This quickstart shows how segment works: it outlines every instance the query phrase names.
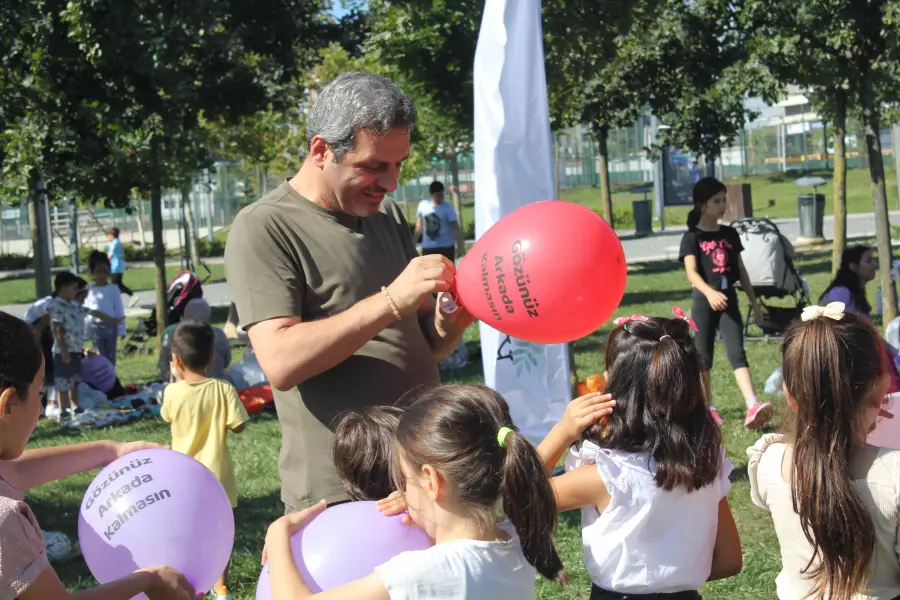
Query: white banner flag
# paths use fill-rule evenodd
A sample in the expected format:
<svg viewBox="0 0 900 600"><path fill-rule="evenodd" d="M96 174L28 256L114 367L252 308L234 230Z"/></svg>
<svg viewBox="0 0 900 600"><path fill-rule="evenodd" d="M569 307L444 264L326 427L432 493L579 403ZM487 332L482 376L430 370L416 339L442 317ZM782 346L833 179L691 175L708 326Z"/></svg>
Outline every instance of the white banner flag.
<svg viewBox="0 0 900 600"><path fill-rule="evenodd" d="M555 186L543 50L540 0L486 0L474 63L475 208L476 238L480 237L503 216L525 204L554 198ZM528 343L502 334L481 321L480 328L485 383L504 396L509 403L516 426L533 441L539 441L562 416L571 397L567 344L544 345Z"/></svg>

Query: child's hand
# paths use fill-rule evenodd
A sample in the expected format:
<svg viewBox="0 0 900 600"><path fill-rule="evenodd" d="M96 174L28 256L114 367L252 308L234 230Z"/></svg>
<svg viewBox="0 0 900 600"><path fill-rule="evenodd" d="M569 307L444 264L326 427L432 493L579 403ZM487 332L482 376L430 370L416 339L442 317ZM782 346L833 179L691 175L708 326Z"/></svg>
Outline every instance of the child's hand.
<svg viewBox="0 0 900 600"><path fill-rule="evenodd" d="M151 449L170 449L169 446L153 442L145 441L137 441L127 443L117 442L115 449L117 458L120 458L133 452Z"/></svg>
<svg viewBox="0 0 900 600"><path fill-rule="evenodd" d="M184 576L178 571L166 566L154 567L141 570L153 575L153 582L150 587L146 592L146 596L151 600L188 600L196 597L200 597Z"/></svg>
<svg viewBox="0 0 900 600"><path fill-rule="evenodd" d="M405 498L400 491L394 491L386 498L377 501L376 506L380 513L384 516L393 516L404 513L407 509Z"/></svg>
<svg viewBox="0 0 900 600"><path fill-rule="evenodd" d="M267 552L269 541L273 536L283 536L290 538L295 533L300 530L310 521L327 507L326 501L322 500L313 506L304 510L288 514L275 521L269 526L266 537L262 554L262 564L265 564L268 559Z"/></svg>
<svg viewBox="0 0 900 600"><path fill-rule="evenodd" d="M71 362L71 358L68 352L69 351L65 351L61 352L61 358L63 362L63 363L67 364Z"/></svg>
<svg viewBox="0 0 900 600"><path fill-rule="evenodd" d="M393 491L387 498L377 501L376 507L382 515L388 517L402 514L401 521L404 525L421 529L419 525L413 521L410 515L406 512L408 507L405 500L405 496L399 491Z"/></svg>
<svg viewBox="0 0 900 600"><path fill-rule="evenodd" d="M573 442L577 440L583 432L606 416L612 413L616 402L610 394L596 393L590 393L577 398L569 403L564 416L560 424L567 438Z"/></svg>

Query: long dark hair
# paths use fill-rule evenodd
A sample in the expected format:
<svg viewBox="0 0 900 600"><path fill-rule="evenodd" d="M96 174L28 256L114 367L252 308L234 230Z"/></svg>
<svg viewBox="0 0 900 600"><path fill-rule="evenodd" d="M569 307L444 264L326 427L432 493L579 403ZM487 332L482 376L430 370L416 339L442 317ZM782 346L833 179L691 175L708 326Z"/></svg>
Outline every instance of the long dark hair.
<svg viewBox="0 0 900 600"><path fill-rule="evenodd" d="M547 475L535 449L524 436L514 429L506 401L492 389L480 386L451 385L427 390L404 414L397 429L396 440L403 457L415 472L419 472L424 464L429 464L439 470L449 483L456 500L466 512L480 518L486 525L495 523L494 511L498 500L502 500L503 509L519 535L524 556L540 574L549 579L561 580L565 578L562 561L555 547L554 538L557 521L557 507L554 494ZM504 448L498 443L498 432L503 426L514 430L505 437ZM398 487L403 490L402 477L394 469Z"/></svg>
<svg viewBox="0 0 900 600"><path fill-rule="evenodd" d="M613 331L606 353L613 356L605 389L617 402L616 410L608 417L602 430L592 429L585 436L599 446L629 452L648 452L656 464L655 483L659 487L668 491L678 487L690 490L698 489L715 481L721 466L721 434L710 413L706 389L702 376L702 363L686 322L681 319L652 318L646 321L631 321Z"/></svg>
<svg viewBox="0 0 900 600"><path fill-rule="evenodd" d="M26 399L28 391L39 371L43 360L43 353L30 326L25 322L7 313L0 311L0 391L7 388L13 388L18 398L23 401Z"/></svg>
<svg viewBox="0 0 900 600"><path fill-rule="evenodd" d="M796 323L788 330L783 346L783 372L786 388L796 408L796 425L792 466L792 497L794 509L799 515L804 535L813 548L813 555L803 572L814 580L816 599L848 600L866 584L868 569L875 547L875 529L869 510L853 486L850 465L851 450L860 440L860 417L867 407L874 385L887 369L880 335L864 318L848 312L838 321L824 317Z"/></svg>
<svg viewBox="0 0 900 600"><path fill-rule="evenodd" d="M871 314L871 306L866 296L864 284L856 273L851 269L851 265L858 265L866 253L872 252L873 248L860 244L847 247L842 254L840 266L835 277L820 297L819 302L835 287L844 287L849 288L853 302L856 311L867 315Z"/></svg>
<svg viewBox="0 0 900 600"><path fill-rule="evenodd" d="M726 186L720 181L714 177L704 177L697 181L694 186L692 192L693 208L689 213L687 219L687 227L691 230L696 228L700 221L701 212L702 206L714 196L719 193L728 191Z"/></svg>

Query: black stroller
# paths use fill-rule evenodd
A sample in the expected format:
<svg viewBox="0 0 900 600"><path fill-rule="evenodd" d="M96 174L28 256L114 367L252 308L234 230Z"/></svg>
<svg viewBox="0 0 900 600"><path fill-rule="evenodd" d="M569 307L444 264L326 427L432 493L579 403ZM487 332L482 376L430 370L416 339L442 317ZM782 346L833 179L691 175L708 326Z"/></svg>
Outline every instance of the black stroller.
<svg viewBox="0 0 900 600"><path fill-rule="evenodd" d="M203 296L202 283L197 275L191 271L186 270L181 272L168 283L166 291L166 301L167 309L166 322L170 325L179 323L183 317L185 308L189 301ZM137 327L125 343L124 350L125 354L129 356L135 354L150 354L156 350L148 345L149 340L157 335L156 309L153 308L149 317L140 320Z"/></svg>
<svg viewBox="0 0 900 600"><path fill-rule="evenodd" d="M794 248L771 220L763 218L743 218L730 223L740 236L743 247L741 256L752 286L761 306L764 318L761 327L763 334L762 338L747 338L752 315L750 308L745 321L745 338L767 340L773 337L780 337L792 322L800 316L804 307L810 304L807 283L799 274L793 265ZM773 304L772 300L779 300L779 304Z"/></svg>

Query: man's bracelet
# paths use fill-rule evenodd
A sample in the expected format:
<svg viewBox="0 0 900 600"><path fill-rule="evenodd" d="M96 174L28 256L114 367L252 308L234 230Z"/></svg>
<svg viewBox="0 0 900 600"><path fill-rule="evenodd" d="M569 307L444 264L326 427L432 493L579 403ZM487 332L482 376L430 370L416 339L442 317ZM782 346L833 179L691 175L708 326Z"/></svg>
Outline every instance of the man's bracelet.
<svg viewBox="0 0 900 600"><path fill-rule="evenodd" d="M382 286L381 291L385 296L395 317L398 322L402 318L398 309L390 293L386 287Z"/></svg>

